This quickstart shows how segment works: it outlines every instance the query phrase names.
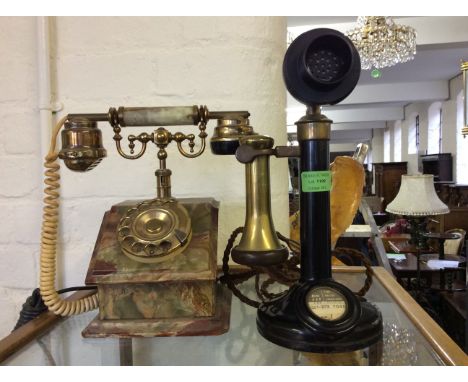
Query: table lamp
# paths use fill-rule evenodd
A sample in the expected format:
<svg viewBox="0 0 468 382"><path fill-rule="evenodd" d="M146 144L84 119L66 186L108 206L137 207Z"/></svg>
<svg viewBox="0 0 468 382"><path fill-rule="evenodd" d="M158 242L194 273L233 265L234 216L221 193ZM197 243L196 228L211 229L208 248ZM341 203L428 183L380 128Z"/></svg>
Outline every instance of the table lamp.
<svg viewBox="0 0 468 382"><path fill-rule="evenodd" d="M393 214L405 216L408 220L410 224L411 238L410 243L420 248L425 248L427 239L423 235L425 231L427 217L435 215L445 214L449 213L449 208L440 200L435 191L434 184L433 175L418 174L420 175L403 175L399 192L393 201L387 205L386 211Z"/></svg>

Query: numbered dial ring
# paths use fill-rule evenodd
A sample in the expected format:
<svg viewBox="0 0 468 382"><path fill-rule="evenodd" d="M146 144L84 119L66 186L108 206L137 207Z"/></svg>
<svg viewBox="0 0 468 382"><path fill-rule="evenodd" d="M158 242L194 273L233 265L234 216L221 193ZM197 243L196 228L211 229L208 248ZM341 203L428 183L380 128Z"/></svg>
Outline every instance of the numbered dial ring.
<svg viewBox="0 0 468 382"><path fill-rule="evenodd" d="M150 263L164 261L177 255L187 246L191 238L191 221L186 209L174 199L155 200L145 201L133 208L129 209L119 223L117 231L118 240L125 255L136 261Z"/></svg>

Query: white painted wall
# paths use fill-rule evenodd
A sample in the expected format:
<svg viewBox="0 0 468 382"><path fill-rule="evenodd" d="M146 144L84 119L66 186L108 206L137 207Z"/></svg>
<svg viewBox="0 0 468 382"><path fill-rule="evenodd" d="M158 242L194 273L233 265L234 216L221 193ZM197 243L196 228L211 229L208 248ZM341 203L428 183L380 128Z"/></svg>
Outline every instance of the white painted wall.
<svg viewBox="0 0 468 382"><path fill-rule="evenodd" d="M443 102L442 115L442 152L451 152L453 157L453 171L454 181L458 182L459 175L456 170L458 167L457 161L459 152L468 150L468 141L464 140L457 149L457 140L462 139L461 132L461 126L457 126L457 97L463 90L463 85L462 76L461 74L450 82L450 100Z"/></svg>
<svg viewBox="0 0 468 382"><path fill-rule="evenodd" d="M0 113L2 120L0 131L0 208L2 212L2 229L0 229L0 338L9 333L13 328L24 300L37 285L37 267L39 251L41 180L41 172L39 122L37 104L37 87L35 37L35 19L26 17L16 18L2 17L0 24L0 45L4 54L0 55Z"/></svg>
<svg viewBox="0 0 468 382"><path fill-rule="evenodd" d="M456 179L457 183L466 185L468 182L468 138L462 136L461 131L464 126L464 120L463 116L464 112L463 91L459 91L456 97L456 115L457 113L456 122L457 129L456 140L457 151L456 164Z"/></svg>
<svg viewBox="0 0 468 382"><path fill-rule="evenodd" d="M344 151L353 152L355 150L357 145L354 143L331 143L330 146L330 152L346 152Z"/></svg>
<svg viewBox="0 0 468 382"><path fill-rule="evenodd" d="M393 122L393 161L398 162L402 161L401 160L401 145L402 147L401 140L402 133L401 130L401 120L398 120Z"/></svg>
<svg viewBox="0 0 468 382"><path fill-rule="evenodd" d="M383 154L384 156L383 143L384 129L373 129L372 148L372 152L373 162L376 163L382 163L384 160Z"/></svg>
<svg viewBox="0 0 468 382"><path fill-rule="evenodd" d="M441 148L440 146L441 130L442 126L441 125L442 120L441 117L441 102L435 102L431 104L428 110L428 120L427 143L427 154L438 154Z"/></svg>
<svg viewBox="0 0 468 382"><path fill-rule="evenodd" d="M147 18L116 17L100 18L59 17L52 20L52 74L56 99L65 105L62 113L107 112L109 106L160 106L206 104L210 110L249 110L254 130L274 137L277 144L286 144L285 92L281 72L282 61L286 46L286 23L284 18L274 17L223 18L219 17ZM22 302L37 283L42 191L39 124L38 123L35 18L2 18L0 25L0 45L5 54L0 57L0 113L3 122L0 131L0 207L3 212L4 226L0 233L0 250L2 257L0 272L0 337L5 336L13 327ZM113 145L112 132L108 125L101 124L108 155L98 167L86 174L72 173L66 169L61 169L63 202L61 207L60 280L58 287L82 285L103 214L112 204L128 199L150 198L155 195L156 150L151 146L143 158L132 162L119 157ZM212 196L221 202L218 255L221 255L231 231L244 223L244 167L232 157L215 157L208 151L198 159L183 159L175 147L170 147L167 165L173 172L173 194L177 197ZM276 230L288 233L287 160L272 159L272 203ZM132 128L131 133L152 132L147 128ZM214 126L211 121L207 131L211 135ZM194 132L193 128L180 128L184 132Z"/></svg>
<svg viewBox="0 0 468 382"><path fill-rule="evenodd" d="M383 150L384 162L390 162L392 161L391 154L391 129L387 126L384 131L383 140Z"/></svg>

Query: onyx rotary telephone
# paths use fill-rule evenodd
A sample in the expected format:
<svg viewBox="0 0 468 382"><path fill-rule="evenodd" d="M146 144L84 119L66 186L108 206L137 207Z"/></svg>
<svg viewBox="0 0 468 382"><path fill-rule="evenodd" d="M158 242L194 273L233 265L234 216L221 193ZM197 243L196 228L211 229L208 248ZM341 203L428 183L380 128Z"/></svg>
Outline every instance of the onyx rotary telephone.
<svg viewBox="0 0 468 382"><path fill-rule="evenodd" d="M186 158L196 158L206 150L207 122L214 119L218 122L212 142L215 147L217 141L234 145L234 136L250 135L253 130L248 124L249 113L245 111L212 112L205 106L170 107L110 108L106 114L69 114L58 123L53 135L50 152L46 159L46 191L41 258L41 294L46 305L56 314L69 315L99 308L99 315L82 333L87 337L124 336L143 336L220 334L228 329L230 306L230 293L217 283L217 254L218 204L213 198L199 198L175 199L171 192L171 172L167 165L167 146L175 141L180 153ZM114 206L105 213L97 239L85 281L87 285L95 285L98 293L77 301L62 300L55 289L55 269L58 199L58 158L62 159L70 170L82 172L92 170L106 155L98 122L107 122L112 126L117 153L127 159L136 160L145 154L149 142L158 148L159 167L156 171L156 197L150 200L125 201ZM153 133L128 134L128 151L122 145L122 130L136 126L177 126L198 125L200 143L195 151L195 134L172 133L164 127L157 127ZM60 151L55 152L56 138L63 124L61 137L62 147ZM229 141L223 136L229 131ZM182 145L187 142L188 150Z"/></svg>
<svg viewBox="0 0 468 382"><path fill-rule="evenodd" d="M229 256L236 263L257 272L281 269L292 253L280 240L271 217L269 158L273 155L279 158L300 157L300 243L294 244L300 250L300 263L295 267L300 276L287 290L258 304L257 325L260 334L275 344L300 351L329 353L351 351L372 345L382 339L382 318L377 308L332 278L331 265L329 140L332 121L322 114L319 106L336 104L348 96L356 85L361 71L359 55L349 39L339 32L329 29L315 29L300 35L289 47L284 58L283 75L286 86L291 95L306 106L306 114L296 123L299 147L275 147L273 138L256 133L250 125L248 111L209 111L206 106L166 107L122 107L100 114L69 114L57 124L46 160L46 190L41 258L40 290L46 305L56 314L69 315L99 308L99 315L82 334L89 337L124 336L193 335L221 334L229 327L230 292L217 282L217 202L211 198L178 200L171 195L171 172L166 166L166 147L174 141L183 157L194 158L204 153L208 122L215 119L216 125L209 144L214 155L234 155L245 167L246 191L246 218L239 244L229 242L225 257L225 272ZM156 171L156 198L143 201L126 201L112 207L104 216L85 283L97 286L97 293L77 301L67 301L60 298L55 288L55 261L58 218L58 158L62 159L68 168L75 171L90 171L106 154L97 122L106 122L112 125L117 152L126 159L139 159L145 152L149 142L158 148L159 167ZM121 145L123 129L137 126L159 127L154 132L128 136L129 154ZM198 125L200 145L195 153L195 134L171 133L165 126ZM61 151L55 152L57 135L63 126ZM184 149L183 142L188 144L189 150Z"/></svg>

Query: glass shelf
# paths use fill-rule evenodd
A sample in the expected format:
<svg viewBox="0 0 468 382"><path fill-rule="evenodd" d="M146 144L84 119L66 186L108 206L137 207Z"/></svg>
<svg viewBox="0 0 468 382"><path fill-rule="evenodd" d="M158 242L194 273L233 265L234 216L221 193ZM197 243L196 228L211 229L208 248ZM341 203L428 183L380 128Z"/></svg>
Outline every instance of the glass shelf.
<svg viewBox="0 0 468 382"><path fill-rule="evenodd" d="M39 338L35 339L4 361L3 365L116 365L122 364L145 365L283 365L310 364L310 354L303 354L272 344L259 335L256 328L256 310L232 297L230 330L221 336L191 337L168 337L123 339L114 338L96 339L82 338L81 332L96 315L96 311L69 318L61 321ZM443 365L447 364L464 365L468 364L468 357L413 300L383 268L375 266L372 286L365 297L379 308L382 313L384 324L384 337L380 348L380 356L377 364L388 365ZM365 278L364 267L339 267L334 269L333 275L334 279L344 284L354 291L358 291L363 285ZM372 358L372 349L367 349L361 355L361 362ZM245 285L246 290L253 292L253 285Z"/></svg>

